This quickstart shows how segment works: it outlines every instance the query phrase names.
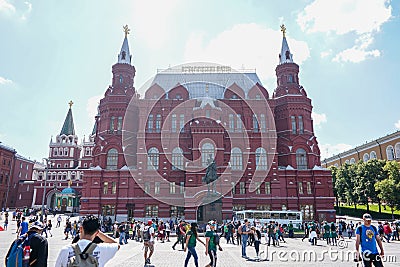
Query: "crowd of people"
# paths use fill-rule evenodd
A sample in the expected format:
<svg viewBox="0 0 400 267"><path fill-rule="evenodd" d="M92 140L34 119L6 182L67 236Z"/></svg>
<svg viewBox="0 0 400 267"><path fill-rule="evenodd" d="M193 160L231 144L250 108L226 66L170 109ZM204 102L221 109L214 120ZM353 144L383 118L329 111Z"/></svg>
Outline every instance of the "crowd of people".
<svg viewBox="0 0 400 267"><path fill-rule="evenodd" d="M102 266L112 258L118 250L120 246L132 241L143 243L144 250L143 254L145 265L150 264L155 248L155 243L171 242L173 251L178 247L187 254L183 265L187 267L192 257L196 267L199 263L199 255L195 246L200 243L204 248L205 255L209 257L210 261L206 267L216 267L218 251L223 251L221 239L227 244L237 245L241 247L241 256L248 261L247 251L249 247L254 247L256 257L250 260L260 261L260 244L279 246L281 242L286 242L285 238L294 238L295 229L292 223L285 225L272 221L263 224L256 220L230 221L219 223L215 220L210 221L206 224L200 226L195 222L188 222L184 220L172 219L164 221L156 218L147 221L133 220L118 222L108 218L100 219L94 216L89 216L76 220L66 216L45 215L41 219L38 213L32 213L28 218L22 211L5 211L0 214L4 224L8 224L9 220L15 220L17 225L16 234L17 238L11 246L6 258L12 255L12 248L19 242L30 240L30 266L47 266L47 259L48 251L47 238L52 237L52 220L57 222L55 228L63 227L65 239L72 239L71 244L61 250L57 259L56 266L66 266L73 261L79 261L76 254L89 253ZM383 255L383 249L382 242L399 241L400 224L379 221L376 227L371 224L372 217L367 213L363 217L364 223L341 220L337 223L333 222L306 222L300 227L304 229L303 242L306 238L313 246L322 240L328 245L336 246L339 239L356 239L356 249L361 248L361 252L368 250L374 252L370 262L377 262L377 257ZM369 245L376 237L376 246ZM204 238L198 237L201 232ZM374 266L383 266L378 264Z"/></svg>

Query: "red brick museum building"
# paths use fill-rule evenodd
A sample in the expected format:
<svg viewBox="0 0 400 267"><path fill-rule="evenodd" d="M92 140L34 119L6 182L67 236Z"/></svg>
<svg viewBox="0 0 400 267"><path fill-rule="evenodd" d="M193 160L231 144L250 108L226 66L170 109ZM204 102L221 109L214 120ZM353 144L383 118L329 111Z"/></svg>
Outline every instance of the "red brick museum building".
<svg viewBox="0 0 400 267"><path fill-rule="evenodd" d="M80 199L80 215L95 214L110 217L119 221L128 218L137 219L183 217L188 220L206 221L210 218L220 220L231 219L234 211L247 209L303 211L303 220L334 220L335 214L331 172L321 167L320 152L313 128L311 100L299 81L299 67L294 61L284 33L276 72L277 86L271 95L263 86L255 71L235 71L229 67L212 64L183 65L159 72L145 85L143 97L139 95L134 85L136 71L129 48L127 31L117 61L112 67L112 83L106 90L99 104L93 131L90 136L80 144L74 130L71 106L68 112L62 130L50 144L49 158L52 162L48 172L45 204L50 208L59 207L55 197L65 189ZM35 178L34 206L40 204L44 190L44 179L45 169L38 170ZM209 170L214 160L218 179L209 187L203 178Z"/></svg>

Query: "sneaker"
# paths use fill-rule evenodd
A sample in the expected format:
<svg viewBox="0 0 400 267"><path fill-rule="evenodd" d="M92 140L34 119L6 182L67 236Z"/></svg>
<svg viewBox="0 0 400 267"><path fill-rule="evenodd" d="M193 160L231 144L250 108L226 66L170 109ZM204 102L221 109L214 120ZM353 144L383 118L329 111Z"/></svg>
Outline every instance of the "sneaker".
<svg viewBox="0 0 400 267"><path fill-rule="evenodd" d="M151 262L150 263L150 258L147 258L146 260L146 264L150 264Z"/></svg>

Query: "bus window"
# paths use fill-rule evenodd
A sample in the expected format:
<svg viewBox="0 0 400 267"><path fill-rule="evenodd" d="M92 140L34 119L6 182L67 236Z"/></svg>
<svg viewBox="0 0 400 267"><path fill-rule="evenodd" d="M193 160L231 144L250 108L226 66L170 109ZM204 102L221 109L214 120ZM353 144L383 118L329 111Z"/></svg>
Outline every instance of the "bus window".
<svg viewBox="0 0 400 267"><path fill-rule="evenodd" d="M294 213L288 213L288 219L291 220L295 220L299 219L298 216L298 214Z"/></svg>
<svg viewBox="0 0 400 267"><path fill-rule="evenodd" d="M262 219L262 212L255 212L254 215L254 219Z"/></svg>
<svg viewBox="0 0 400 267"><path fill-rule="evenodd" d="M271 217L271 213L267 211L262 213L262 218L265 219L270 219Z"/></svg>
<svg viewBox="0 0 400 267"><path fill-rule="evenodd" d="M272 220L273 219L280 219L280 213L271 213Z"/></svg>
<svg viewBox="0 0 400 267"><path fill-rule="evenodd" d="M253 219L253 217L254 213L252 212L247 212L245 213L246 219Z"/></svg>
<svg viewBox="0 0 400 267"><path fill-rule="evenodd" d="M288 213L280 213L280 219L288 219Z"/></svg>
<svg viewBox="0 0 400 267"><path fill-rule="evenodd" d="M236 216L238 220L243 220L244 218L244 214L242 213L237 213Z"/></svg>

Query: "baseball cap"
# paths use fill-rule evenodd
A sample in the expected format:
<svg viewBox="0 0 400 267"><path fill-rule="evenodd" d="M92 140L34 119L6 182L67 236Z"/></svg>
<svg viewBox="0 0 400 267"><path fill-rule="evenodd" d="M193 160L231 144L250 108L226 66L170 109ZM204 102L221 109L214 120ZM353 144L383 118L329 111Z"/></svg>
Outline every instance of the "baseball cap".
<svg viewBox="0 0 400 267"><path fill-rule="evenodd" d="M152 225L153 223L153 221L152 220L148 220L148 225Z"/></svg>
<svg viewBox="0 0 400 267"><path fill-rule="evenodd" d="M36 221L32 223L29 229L32 230L32 229L43 230L44 227L42 223L38 221Z"/></svg>
<svg viewBox="0 0 400 267"><path fill-rule="evenodd" d="M372 218L370 214L366 213L363 215L363 219L368 220L372 220Z"/></svg>

